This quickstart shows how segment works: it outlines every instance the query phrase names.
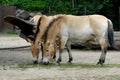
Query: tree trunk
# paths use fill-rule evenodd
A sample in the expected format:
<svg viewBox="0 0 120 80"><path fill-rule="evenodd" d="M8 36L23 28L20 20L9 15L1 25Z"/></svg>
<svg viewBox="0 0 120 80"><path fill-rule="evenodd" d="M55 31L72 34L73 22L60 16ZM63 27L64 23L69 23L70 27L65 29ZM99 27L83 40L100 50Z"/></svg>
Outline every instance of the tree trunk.
<svg viewBox="0 0 120 80"><path fill-rule="evenodd" d="M72 7L74 10L74 0L72 0Z"/></svg>
<svg viewBox="0 0 120 80"><path fill-rule="evenodd" d="M119 7L119 28L120 26L120 5Z"/></svg>

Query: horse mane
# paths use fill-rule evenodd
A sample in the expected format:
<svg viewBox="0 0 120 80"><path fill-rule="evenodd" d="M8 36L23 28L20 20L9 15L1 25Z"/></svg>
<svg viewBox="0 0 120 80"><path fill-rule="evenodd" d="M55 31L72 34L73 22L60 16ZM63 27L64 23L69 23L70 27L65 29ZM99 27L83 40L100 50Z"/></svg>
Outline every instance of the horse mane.
<svg viewBox="0 0 120 80"><path fill-rule="evenodd" d="M34 42L36 39L37 35L40 30L39 26L40 26L41 23L40 23L42 19L42 17L40 17L37 23L36 31L34 35Z"/></svg>
<svg viewBox="0 0 120 80"><path fill-rule="evenodd" d="M47 27L47 28L44 35L44 43L46 43L48 35L48 32L49 30L56 21L59 21L57 20L61 18L61 16L60 16L56 18L51 21Z"/></svg>

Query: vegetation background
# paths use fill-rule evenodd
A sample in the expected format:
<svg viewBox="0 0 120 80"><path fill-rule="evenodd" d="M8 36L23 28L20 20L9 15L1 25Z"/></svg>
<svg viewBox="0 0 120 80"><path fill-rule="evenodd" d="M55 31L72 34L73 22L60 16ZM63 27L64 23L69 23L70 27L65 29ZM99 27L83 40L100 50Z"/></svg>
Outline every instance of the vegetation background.
<svg viewBox="0 0 120 80"><path fill-rule="evenodd" d="M119 30L120 32L120 0L0 0L0 6L17 6L17 8L24 9L30 12L41 12L43 14L48 15L61 14L65 14L82 15L95 14L99 14L103 15L112 20L112 21L114 25L114 29L118 31Z"/></svg>

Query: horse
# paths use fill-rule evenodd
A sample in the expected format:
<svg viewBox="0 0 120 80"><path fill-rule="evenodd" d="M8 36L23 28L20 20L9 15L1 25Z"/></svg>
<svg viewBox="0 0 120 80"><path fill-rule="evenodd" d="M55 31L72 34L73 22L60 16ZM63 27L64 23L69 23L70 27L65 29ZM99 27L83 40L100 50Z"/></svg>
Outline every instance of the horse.
<svg viewBox="0 0 120 80"><path fill-rule="evenodd" d="M44 39L43 39L49 24L50 24L52 20L57 18L58 17L63 15L61 14L56 14L58 15L50 16L43 15L41 16L35 16L33 20L34 20L35 24L37 24L37 25L34 36L30 38L34 38L33 39L28 41L31 42L32 46L31 44L31 48L33 59L33 63L38 63L38 59L40 51L39 49L39 45L41 45L41 50L44 50L42 48L42 44L41 44ZM55 56L55 54L53 58L54 60ZM38 25L37 23L38 21Z"/></svg>
<svg viewBox="0 0 120 80"><path fill-rule="evenodd" d="M42 59L43 57L43 52L44 54L43 50L43 46L42 45L45 43L41 43L44 41L44 37L47 33L48 29L49 31L49 26L52 22L53 21L57 19L59 17L65 15L63 14L57 14L53 16L45 16L47 15L40 16L38 15L34 16L32 21L36 24L37 24L36 31L35 29L36 32L34 36L34 38L32 37L34 40L31 40L30 38L29 43L30 41L32 45L31 46L32 53L33 57L33 63L38 63L38 58L40 50L39 49L39 45L41 45L42 54ZM56 55L55 56L57 44L55 44L54 47L54 49L52 53L54 53L52 55L52 59L55 59ZM70 58L68 62L71 63L72 59L72 57L70 53L69 54L69 50L67 46L66 45L68 52L69 58ZM57 39L56 42L58 41Z"/></svg>
<svg viewBox="0 0 120 80"><path fill-rule="evenodd" d="M53 20L52 24L49 24L49 28L50 27L48 31L45 40L44 38L43 51L43 63L45 64L49 64L51 57L51 55L53 55L54 46L56 43L56 38L59 37L59 55L58 59L56 63L59 64L60 64L62 56L61 55L62 52L65 47L66 44L68 47L69 52L70 56L72 55L71 52L71 47L72 43L74 45L80 44L78 45L96 42L100 45L101 49L102 52L98 62L96 63L103 66L103 65L105 61L107 51L107 47L110 46L115 49L116 49L116 44L115 46L113 35L114 37L113 30L113 25L110 19L109 19L102 15L97 15L97 14L95 15L78 16L70 15L64 15L57 18L58 19ZM72 57L71 58L72 60Z"/></svg>

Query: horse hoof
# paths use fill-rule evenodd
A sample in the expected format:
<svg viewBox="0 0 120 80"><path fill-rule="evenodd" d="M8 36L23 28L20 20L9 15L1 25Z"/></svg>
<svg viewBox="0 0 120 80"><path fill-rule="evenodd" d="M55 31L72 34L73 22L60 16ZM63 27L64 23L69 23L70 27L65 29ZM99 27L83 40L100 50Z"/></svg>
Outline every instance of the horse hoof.
<svg viewBox="0 0 120 80"><path fill-rule="evenodd" d="M99 62L95 65L99 65L99 63L102 67L103 65L104 64Z"/></svg>
<svg viewBox="0 0 120 80"><path fill-rule="evenodd" d="M71 58L69 58L70 63L73 59L72 56Z"/></svg>
<svg viewBox="0 0 120 80"><path fill-rule="evenodd" d="M104 65L102 64L106 61L102 60L98 60L100 61L96 64L99 65L99 63L102 67Z"/></svg>
<svg viewBox="0 0 120 80"><path fill-rule="evenodd" d="M60 63L61 61L61 59L59 59L58 58L57 63Z"/></svg>

